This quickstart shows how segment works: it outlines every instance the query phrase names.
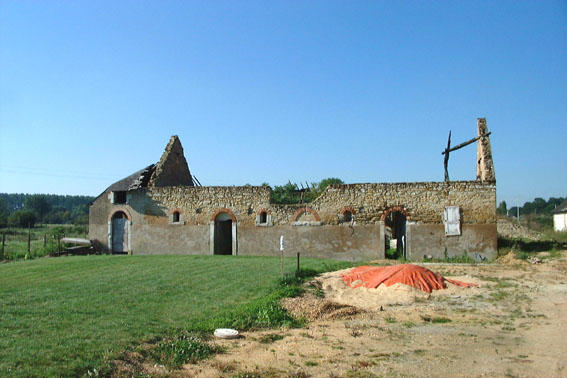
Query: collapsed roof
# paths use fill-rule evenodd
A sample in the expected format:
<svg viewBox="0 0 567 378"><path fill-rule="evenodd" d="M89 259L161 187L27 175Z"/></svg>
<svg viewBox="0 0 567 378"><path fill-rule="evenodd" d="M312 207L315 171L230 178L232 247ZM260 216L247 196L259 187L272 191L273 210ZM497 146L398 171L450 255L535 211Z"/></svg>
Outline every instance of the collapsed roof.
<svg viewBox="0 0 567 378"><path fill-rule="evenodd" d="M105 191L126 191L155 186L156 187L185 185L183 186L195 186L194 182L184 155L184 151L178 136L172 136L163 153L160 160L157 164L152 164L110 185Z"/></svg>

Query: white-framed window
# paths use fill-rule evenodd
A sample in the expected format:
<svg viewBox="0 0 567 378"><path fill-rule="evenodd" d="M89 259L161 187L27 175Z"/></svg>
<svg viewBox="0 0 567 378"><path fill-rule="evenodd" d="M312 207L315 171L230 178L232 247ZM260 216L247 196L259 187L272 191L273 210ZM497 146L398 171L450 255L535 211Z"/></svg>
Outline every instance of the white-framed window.
<svg viewBox="0 0 567 378"><path fill-rule="evenodd" d="M445 227L445 236L461 236L461 223L460 210L459 206L446 206L444 212L443 218L443 222Z"/></svg>
<svg viewBox="0 0 567 378"><path fill-rule="evenodd" d="M262 211L256 215L256 226L272 226L272 215L266 211Z"/></svg>

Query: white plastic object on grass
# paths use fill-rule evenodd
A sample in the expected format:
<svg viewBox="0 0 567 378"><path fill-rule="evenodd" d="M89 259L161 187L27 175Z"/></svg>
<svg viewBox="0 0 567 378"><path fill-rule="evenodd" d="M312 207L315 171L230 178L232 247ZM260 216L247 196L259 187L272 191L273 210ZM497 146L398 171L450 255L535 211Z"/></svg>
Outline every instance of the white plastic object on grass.
<svg viewBox="0 0 567 378"><path fill-rule="evenodd" d="M220 338L226 339L230 339L237 338L239 335L238 331L233 329L229 329L219 328L214 331L214 336Z"/></svg>

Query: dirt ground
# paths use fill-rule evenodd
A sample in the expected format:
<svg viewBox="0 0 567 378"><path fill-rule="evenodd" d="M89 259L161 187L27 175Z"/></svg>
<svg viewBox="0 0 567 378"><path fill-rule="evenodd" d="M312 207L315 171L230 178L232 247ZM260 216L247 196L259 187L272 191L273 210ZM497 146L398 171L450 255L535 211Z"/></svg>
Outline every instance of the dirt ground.
<svg viewBox="0 0 567 378"><path fill-rule="evenodd" d="M451 285L447 289L435 291L430 295L403 285L375 289L349 288L340 279L340 272L329 273L309 283L310 288L304 297L286 300L285 305L291 313L310 319L309 326L301 329L283 329L244 333L240 339L215 341L227 348L227 352L196 364L185 365L182 371L166 373L175 376L208 377L366 377L396 376L415 377L567 377L567 251L563 251L560 258L546 259L540 264L531 264L508 255L500 259L498 263L485 265L426 264L427 268L445 277L478 284L477 288L462 288Z"/></svg>

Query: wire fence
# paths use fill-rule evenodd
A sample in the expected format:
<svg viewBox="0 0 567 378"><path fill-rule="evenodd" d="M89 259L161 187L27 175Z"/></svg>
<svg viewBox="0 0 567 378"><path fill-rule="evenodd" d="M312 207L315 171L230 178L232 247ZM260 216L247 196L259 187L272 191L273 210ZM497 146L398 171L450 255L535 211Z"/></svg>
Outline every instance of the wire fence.
<svg viewBox="0 0 567 378"><path fill-rule="evenodd" d="M48 226L36 227L27 229L21 228L12 228L0 229L0 261L24 259L31 259L51 255L56 255L61 252L63 248L60 239L67 236L87 238L87 226L65 225L46 225Z"/></svg>

